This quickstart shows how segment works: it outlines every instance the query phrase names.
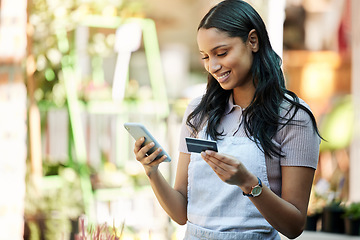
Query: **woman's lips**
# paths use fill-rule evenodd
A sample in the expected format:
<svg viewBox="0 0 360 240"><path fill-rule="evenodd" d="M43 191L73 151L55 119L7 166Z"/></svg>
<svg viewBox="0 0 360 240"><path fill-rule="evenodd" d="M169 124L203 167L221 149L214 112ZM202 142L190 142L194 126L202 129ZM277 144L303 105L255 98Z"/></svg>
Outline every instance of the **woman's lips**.
<svg viewBox="0 0 360 240"><path fill-rule="evenodd" d="M229 77L230 71L229 71L227 72L226 72L218 76L219 75L215 75L216 78L219 83L222 83L226 81Z"/></svg>

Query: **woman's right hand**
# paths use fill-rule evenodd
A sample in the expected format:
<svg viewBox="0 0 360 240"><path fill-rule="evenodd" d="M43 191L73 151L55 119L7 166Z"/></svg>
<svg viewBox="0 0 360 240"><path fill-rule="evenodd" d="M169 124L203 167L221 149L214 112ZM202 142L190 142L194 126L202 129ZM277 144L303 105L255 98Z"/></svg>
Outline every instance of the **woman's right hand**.
<svg viewBox="0 0 360 240"><path fill-rule="evenodd" d="M155 158L161 153L162 149L159 148L151 154L147 156L147 152L153 147L154 147L154 143L153 142L149 143L144 146L143 145L145 139L146 138L142 137L135 142L134 153L137 161L139 161L143 166L148 177L149 176L153 173L157 171L158 169L159 164L164 161L167 157L165 155L158 159Z"/></svg>

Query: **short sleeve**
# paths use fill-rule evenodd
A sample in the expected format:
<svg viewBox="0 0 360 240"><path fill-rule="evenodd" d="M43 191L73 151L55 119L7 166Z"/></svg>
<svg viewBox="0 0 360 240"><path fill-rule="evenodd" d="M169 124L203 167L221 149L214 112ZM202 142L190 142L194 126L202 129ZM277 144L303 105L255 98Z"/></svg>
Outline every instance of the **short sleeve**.
<svg viewBox="0 0 360 240"><path fill-rule="evenodd" d="M187 148L185 139L186 137L190 137L192 132L191 128L186 124L187 119L190 114L196 107L200 102L201 101L201 97L197 97L190 102L186 109L182 120L181 129L180 133L179 146L178 150L181 152L186 153L190 153Z"/></svg>
<svg viewBox="0 0 360 240"><path fill-rule="evenodd" d="M319 149L321 140L314 128L310 117L308 113L303 109L299 109L296 113L292 121L280 130L279 135L279 141L282 153L286 156L280 159L280 166L301 166L308 167L316 169L317 167L319 155ZM301 103L309 109L306 103L301 100L300 104Z"/></svg>

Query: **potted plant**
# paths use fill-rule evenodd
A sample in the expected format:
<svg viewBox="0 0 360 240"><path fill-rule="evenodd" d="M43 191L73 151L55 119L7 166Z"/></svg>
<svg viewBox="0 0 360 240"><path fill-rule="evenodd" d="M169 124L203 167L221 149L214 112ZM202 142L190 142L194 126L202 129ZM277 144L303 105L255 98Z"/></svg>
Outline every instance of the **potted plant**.
<svg viewBox="0 0 360 240"><path fill-rule="evenodd" d="M307 217L306 221L305 230L312 231L317 231L318 229L319 221L321 218L323 211L323 210L326 205L327 199L322 195L318 193L317 192L315 188L312 188L311 194L310 196L308 209L307 213Z"/></svg>
<svg viewBox="0 0 360 240"><path fill-rule="evenodd" d="M349 235L360 235L360 202L354 202L352 203L351 203L345 207L344 219L345 227L345 233Z"/></svg>
<svg viewBox="0 0 360 240"><path fill-rule="evenodd" d="M322 221L322 231L326 232L337 233L344 233L344 222L343 215L345 212L344 206L342 201L340 200L333 200L326 205L323 210Z"/></svg>
<svg viewBox="0 0 360 240"><path fill-rule="evenodd" d="M82 197L79 177L75 170L60 164L56 167L51 167L51 175L46 175L40 179L34 179L30 172L27 176L27 181L25 201L25 211L24 215L25 219L25 228L24 239L67 239L67 234L71 239L71 231L75 233L78 229L72 229L72 221L77 222L78 217L84 213L84 209ZM43 169L50 169L46 167Z"/></svg>

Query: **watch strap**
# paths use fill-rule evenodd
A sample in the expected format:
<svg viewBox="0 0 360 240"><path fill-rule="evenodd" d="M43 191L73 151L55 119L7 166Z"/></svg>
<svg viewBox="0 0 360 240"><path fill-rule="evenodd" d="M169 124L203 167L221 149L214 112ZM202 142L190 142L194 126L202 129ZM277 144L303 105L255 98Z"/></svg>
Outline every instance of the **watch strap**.
<svg viewBox="0 0 360 240"><path fill-rule="evenodd" d="M243 195L246 196L250 197L254 197L253 193L253 189L258 187L262 188L262 182L260 178L258 177L257 176L258 182L258 184L252 187L251 191L249 192L251 193L247 193L243 192ZM257 195L256 196L260 195L261 192Z"/></svg>

